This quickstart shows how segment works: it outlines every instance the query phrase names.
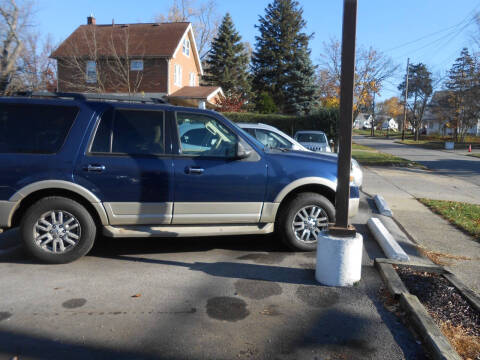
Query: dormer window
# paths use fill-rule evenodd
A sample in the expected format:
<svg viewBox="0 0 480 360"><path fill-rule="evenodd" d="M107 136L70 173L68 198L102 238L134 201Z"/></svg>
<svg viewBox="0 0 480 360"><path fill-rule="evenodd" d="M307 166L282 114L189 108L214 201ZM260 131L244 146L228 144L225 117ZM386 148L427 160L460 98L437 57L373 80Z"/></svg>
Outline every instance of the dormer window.
<svg viewBox="0 0 480 360"><path fill-rule="evenodd" d="M182 49L183 53L187 56L189 56L190 52L190 42L188 38L185 38L183 42L183 47Z"/></svg>

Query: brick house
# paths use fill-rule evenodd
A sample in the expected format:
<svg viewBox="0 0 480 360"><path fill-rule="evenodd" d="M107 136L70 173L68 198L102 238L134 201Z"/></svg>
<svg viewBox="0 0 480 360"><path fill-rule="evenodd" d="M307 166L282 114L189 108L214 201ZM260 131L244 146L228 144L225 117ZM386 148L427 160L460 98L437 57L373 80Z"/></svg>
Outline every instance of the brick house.
<svg viewBox="0 0 480 360"><path fill-rule="evenodd" d="M186 22L166 23L145 23L97 25L94 16L88 16L86 25L80 25L50 56L57 60L58 92L91 92L125 94L144 94L148 96L167 97L171 103L182 105L217 107L223 93L220 87L204 87L199 85L200 78L203 74L202 66L196 46L195 39L191 23Z"/></svg>

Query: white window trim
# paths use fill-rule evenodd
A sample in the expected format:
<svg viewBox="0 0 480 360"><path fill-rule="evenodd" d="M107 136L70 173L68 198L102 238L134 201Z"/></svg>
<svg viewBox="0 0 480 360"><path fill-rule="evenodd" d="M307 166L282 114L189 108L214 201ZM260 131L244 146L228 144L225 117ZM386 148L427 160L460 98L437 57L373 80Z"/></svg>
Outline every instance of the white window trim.
<svg viewBox="0 0 480 360"><path fill-rule="evenodd" d="M196 86L195 83L196 83L195 78L195 74L194 72L190 72L189 82L189 86Z"/></svg>
<svg viewBox="0 0 480 360"><path fill-rule="evenodd" d="M174 69L174 84L177 86L181 87L182 85L182 68L179 64L175 64Z"/></svg>
<svg viewBox="0 0 480 360"><path fill-rule="evenodd" d="M97 66L96 61L91 60L87 60L86 65L86 83L97 83ZM90 73L89 67L92 63L93 64L94 72L94 77L93 75L93 71L91 72ZM92 76L89 75L91 74Z"/></svg>
<svg viewBox="0 0 480 360"><path fill-rule="evenodd" d="M182 52L185 56L189 57L190 55L191 49L191 45L190 40L186 37L185 37L182 44Z"/></svg>
<svg viewBox="0 0 480 360"><path fill-rule="evenodd" d="M130 61L130 71L143 71L144 69L144 64L143 60L135 59ZM142 65L137 68L133 66L134 63L139 64L141 64Z"/></svg>

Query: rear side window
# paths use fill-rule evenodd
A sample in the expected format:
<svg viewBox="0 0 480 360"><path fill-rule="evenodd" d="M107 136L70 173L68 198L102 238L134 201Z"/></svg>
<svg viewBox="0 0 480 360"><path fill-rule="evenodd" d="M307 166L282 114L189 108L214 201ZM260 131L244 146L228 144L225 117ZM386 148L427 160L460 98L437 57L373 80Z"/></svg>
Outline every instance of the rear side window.
<svg viewBox="0 0 480 360"><path fill-rule="evenodd" d="M116 109L115 111L109 110L103 114L97 129L95 137L90 150L93 153L107 153L137 155L155 155L164 154L164 117L162 111L151 111L124 109Z"/></svg>
<svg viewBox="0 0 480 360"><path fill-rule="evenodd" d="M0 153L25 153L50 154L58 152L65 141L65 139L78 113L78 108L71 106L45 105L21 104L8 104L0 103Z"/></svg>

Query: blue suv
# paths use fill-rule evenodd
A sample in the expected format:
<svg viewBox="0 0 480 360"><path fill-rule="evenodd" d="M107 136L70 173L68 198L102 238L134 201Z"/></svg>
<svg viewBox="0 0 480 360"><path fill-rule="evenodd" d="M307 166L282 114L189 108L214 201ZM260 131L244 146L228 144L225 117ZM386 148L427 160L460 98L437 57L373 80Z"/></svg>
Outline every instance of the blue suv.
<svg viewBox="0 0 480 360"><path fill-rule="evenodd" d="M0 97L0 228L19 227L24 247L34 257L47 263L67 263L89 253L99 232L108 237L165 237L262 234L275 232L291 249L306 251L315 249L317 235L334 221L337 165L334 158L305 152L273 149L266 147L218 113L194 108L177 107L142 98L89 96L80 94L44 94L33 96ZM351 184L350 216L358 211L359 189Z"/></svg>

